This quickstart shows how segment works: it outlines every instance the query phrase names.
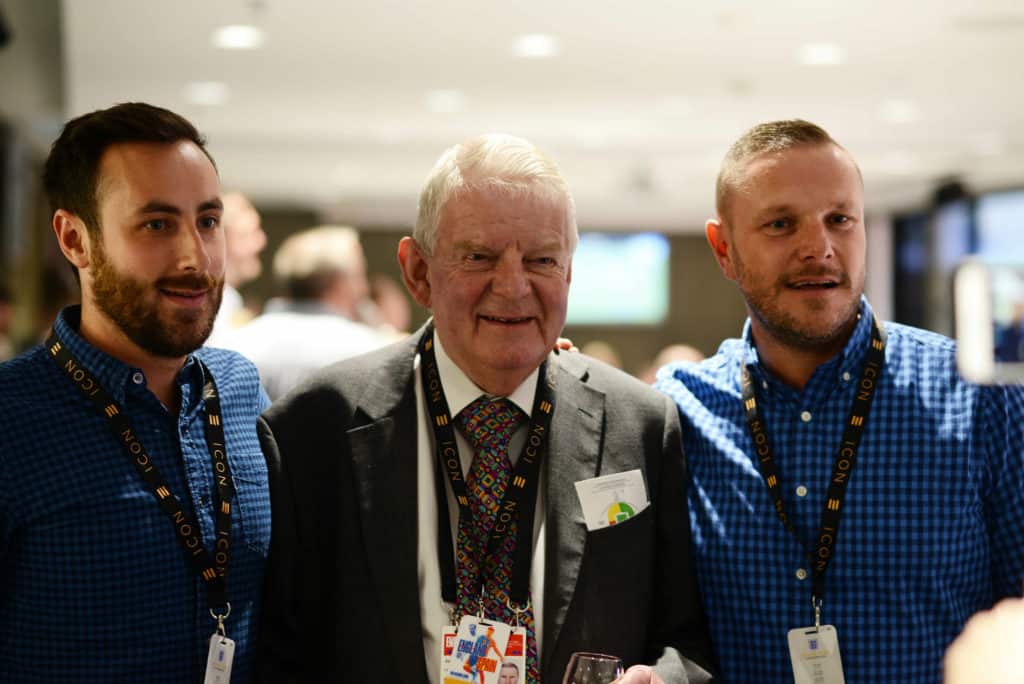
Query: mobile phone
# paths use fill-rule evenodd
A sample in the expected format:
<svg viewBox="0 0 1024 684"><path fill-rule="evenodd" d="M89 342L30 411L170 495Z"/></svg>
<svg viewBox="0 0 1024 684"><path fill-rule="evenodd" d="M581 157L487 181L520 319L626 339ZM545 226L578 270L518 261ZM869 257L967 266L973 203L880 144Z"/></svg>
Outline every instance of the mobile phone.
<svg viewBox="0 0 1024 684"><path fill-rule="evenodd" d="M959 265L954 277L954 299L958 366L963 377L973 382L989 384L1010 384L1024 382L1024 263L1003 263L981 260L971 260Z"/></svg>

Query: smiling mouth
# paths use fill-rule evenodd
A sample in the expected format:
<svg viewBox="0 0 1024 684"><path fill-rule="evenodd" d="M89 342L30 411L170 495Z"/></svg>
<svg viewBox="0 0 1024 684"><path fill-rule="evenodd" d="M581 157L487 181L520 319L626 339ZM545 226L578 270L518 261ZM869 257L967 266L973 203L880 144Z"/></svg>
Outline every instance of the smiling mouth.
<svg viewBox="0 0 1024 684"><path fill-rule="evenodd" d="M206 295L209 290L176 290L161 288L160 292L165 295L177 298L196 300Z"/></svg>
<svg viewBox="0 0 1024 684"><path fill-rule="evenodd" d="M804 280L787 284L787 287L791 289L802 290L815 290L832 289L839 286L839 282L835 280Z"/></svg>
<svg viewBox="0 0 1024 684"><path fill-rule="evenodd" d="M530 321L533 317L502 317L485 315L481 314L479 317L489 322L507 325L512 325L525 323Z"/></svg>

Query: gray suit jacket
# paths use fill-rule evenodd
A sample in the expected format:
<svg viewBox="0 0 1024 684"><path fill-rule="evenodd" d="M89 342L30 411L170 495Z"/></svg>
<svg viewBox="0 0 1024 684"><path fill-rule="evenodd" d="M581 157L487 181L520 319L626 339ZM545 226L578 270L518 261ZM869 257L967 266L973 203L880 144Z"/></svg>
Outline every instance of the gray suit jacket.
<svg viewBox="0 0 1024 684"><path fill-rule="evenodd" d="M418 334L396 345L334 365L275 404L264 415L258 428L270 469L273 524L259 651L260 682L390 682L421 684L428 681L423 652L417 570L417 432L413 366ZM673 402L630 377L580 354L551 354L549 366L556 375L556 400L545 467L546 491L543 682L558 682L573 651L599 651L617 654L628 664L653 663L667 683L708 681L712 658L692 563L678 416ZM586 530L574 482L638 467L645 475L651 506L628 522L593 532Z"/></svg>

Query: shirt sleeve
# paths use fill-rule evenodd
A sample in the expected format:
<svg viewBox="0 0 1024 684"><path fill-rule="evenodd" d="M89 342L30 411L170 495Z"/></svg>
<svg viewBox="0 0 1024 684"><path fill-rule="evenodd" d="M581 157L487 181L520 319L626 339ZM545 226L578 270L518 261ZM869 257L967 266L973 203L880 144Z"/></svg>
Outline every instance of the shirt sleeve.
<svg viewBox="0 0 1024 684"><path fill-rule="evenodd" d="M981 438L987 464L987 484L983 504L991 546L991 565L994 601L1010 596L1021 596L1024 589L1024 386L982 387L979 406Z"/></svg>

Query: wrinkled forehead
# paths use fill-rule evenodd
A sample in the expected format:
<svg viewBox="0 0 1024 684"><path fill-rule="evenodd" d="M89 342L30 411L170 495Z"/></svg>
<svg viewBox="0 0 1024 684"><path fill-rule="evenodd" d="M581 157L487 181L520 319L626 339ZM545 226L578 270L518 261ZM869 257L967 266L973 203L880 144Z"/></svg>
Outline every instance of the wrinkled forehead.
<svg viewBox="0 0 1024 684"><path fill-rule="evenodd" d="M451 196L442 209L438 229L438 238L482 228L503 228L520 233L534 234L550 239L553 234L559 236L571 250L575 247L575 224L571 199L564 191L538 183L520 184L493 182L466 185Z"/></svg>

